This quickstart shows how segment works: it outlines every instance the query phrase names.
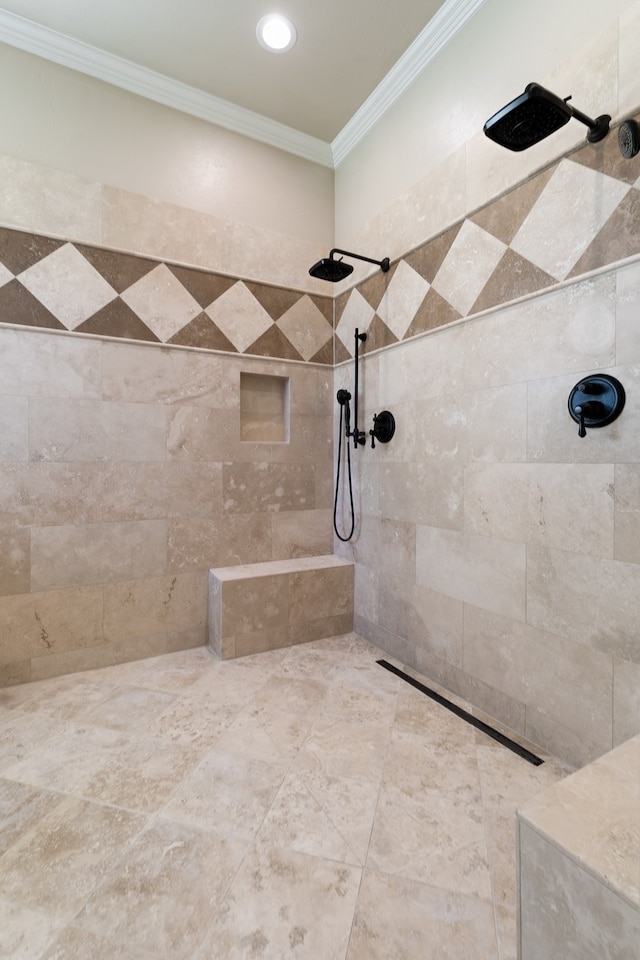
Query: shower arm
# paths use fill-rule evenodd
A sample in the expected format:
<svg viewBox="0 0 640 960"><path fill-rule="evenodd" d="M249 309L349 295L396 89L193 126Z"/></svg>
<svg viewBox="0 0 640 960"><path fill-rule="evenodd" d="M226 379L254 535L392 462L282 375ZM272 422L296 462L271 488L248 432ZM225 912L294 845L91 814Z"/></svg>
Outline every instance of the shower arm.
<svg viewBox="0 0 640 960"><path fill-rule="evenodd" d="M371 263L381 267L382 272L388 272L390 268L390 262L389 258L385 258L381 261L376 260L368 257L337 248L334 248L330 250L329 259L333 260L335 259L334 254L339 254ZM366 340L366 334L362 336Z"/></svg>
<svg viewBox="0 0 640 960"><path fill-rule="evenodd" d="M358 402L359 380L359 341L365 341L367 337L366 333L360 333L357 327L354 334L355 343L355 367L354 400L354 426L351 432L354 442L354 447L357 449L359 445L364 445L366 442L366 436L364 431L359 430L358 425Z"/></svg>
<svg viewBox="0 0 640 960"><path fill-rule="evenodd" d="M572 99L571 95L563 99L571 111L572 117L588 127L589 131L587 138L588 142L597 142L603 138L609 130L609 125L611 118L609 115L603 115L598 117L594 120L568 102Z"/></svg>

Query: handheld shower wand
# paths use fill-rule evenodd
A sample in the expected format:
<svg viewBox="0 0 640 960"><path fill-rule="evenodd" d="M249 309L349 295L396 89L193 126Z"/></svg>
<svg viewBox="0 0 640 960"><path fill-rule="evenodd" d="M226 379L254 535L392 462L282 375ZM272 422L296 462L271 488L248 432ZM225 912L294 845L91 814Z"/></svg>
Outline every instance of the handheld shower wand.
<svg viewBox="0 0 640 960"><path fill-rule="evenodd" d="M344 434L348 442L348 440L352 434L350 427L350 406L351 394L345 389L340 389L337 393L337 400L340 406L340 425L338 435L338 443L337 466L333 518L334 531L339 539L344 542L349 541L353 535L355 527L355 518L350 453L350 445L346 444L350 510L351 520L350 529L346 536L342 535L338 529L337 520L338 498L340 486L340 474L342 454L343 420L344 422Z"/></svg>

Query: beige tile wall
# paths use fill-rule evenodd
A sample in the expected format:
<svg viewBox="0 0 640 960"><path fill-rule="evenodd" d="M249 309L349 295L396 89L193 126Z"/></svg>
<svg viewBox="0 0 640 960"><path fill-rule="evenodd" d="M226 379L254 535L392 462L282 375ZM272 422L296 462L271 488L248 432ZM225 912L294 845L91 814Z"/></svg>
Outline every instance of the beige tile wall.
<svg viewBox="0 0 640 960"><path fill-rule="evenodd" d="M640 554L638 550L640 370L634 360L640 336L637 290L640 286L640 264L636 261L366 357L362 366L361 426L368 430L374 413L386 408L396 416L397 434L388 445L361 449L353 456L358 518L356 535L350 545L335 544L337 554L356 560L356 629L433 679L470 700L547 749L581 765L640 730ZM612 372L625 386L628 401L619 420L580 439L566 408L569 391L586 372ZM335 368L335 389L352 382L352 363Z"/></svg>
<svg viewBox="0 0 640 960"><path fill-rule="evenodd" d="M331 420L328 402L331 373L325 366L218 355L195 351L103 341L35 330L0 329L0 422L2 426L0 477L0 684L24 681L206 643L207 571L211 566L331 553ZM240 441L240 372L288 378L291 420L290 443Z"/></svg>

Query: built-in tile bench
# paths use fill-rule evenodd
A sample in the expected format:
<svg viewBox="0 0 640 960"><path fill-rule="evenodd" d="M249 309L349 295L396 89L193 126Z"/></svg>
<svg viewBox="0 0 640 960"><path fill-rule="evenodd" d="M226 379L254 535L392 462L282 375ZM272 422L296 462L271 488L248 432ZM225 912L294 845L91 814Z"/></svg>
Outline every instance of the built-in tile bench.
<svg viewBox="0 0 640 960"><path fill-rule="evenodd" d="M640 734L541 793L517 814L519 898L519 959L524 960L614 960L637 960L640 956Z"/></svg>
<svg viewBox="0 0 640 960"><path fill-rule="evenodd" d="M209 646L222 659L229 659L349 632L353 629L353 593L354 571L353 563L334 556L317 556L217 568L209 570Z"/></svg>

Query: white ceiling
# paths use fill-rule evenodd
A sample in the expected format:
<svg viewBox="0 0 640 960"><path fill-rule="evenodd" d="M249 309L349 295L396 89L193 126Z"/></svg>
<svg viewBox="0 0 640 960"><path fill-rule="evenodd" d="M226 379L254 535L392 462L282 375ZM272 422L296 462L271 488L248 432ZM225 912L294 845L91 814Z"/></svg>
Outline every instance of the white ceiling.
<svg viewBox="0 0 640 960"><path fill-rule="evenodd" d="M256 130L237 128L269 142L268 129L278 145L314 159L314 139L327 146L346 133L355 116L382 112L448 40L485 0L274 0L110 0L101 4L90 0L3 0L0 10L0 40L46 57L232 128L234 115ZM299 34L296 46L286 54L270 54L256 42L256 22L267 12L281 12L293 21ZM372 124L362 116L359 125ZM278 143L279 133L289 145Z"/></svg>

